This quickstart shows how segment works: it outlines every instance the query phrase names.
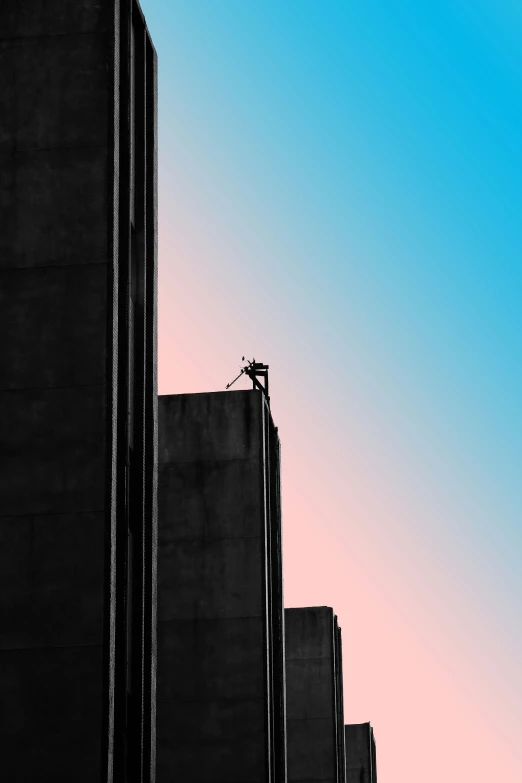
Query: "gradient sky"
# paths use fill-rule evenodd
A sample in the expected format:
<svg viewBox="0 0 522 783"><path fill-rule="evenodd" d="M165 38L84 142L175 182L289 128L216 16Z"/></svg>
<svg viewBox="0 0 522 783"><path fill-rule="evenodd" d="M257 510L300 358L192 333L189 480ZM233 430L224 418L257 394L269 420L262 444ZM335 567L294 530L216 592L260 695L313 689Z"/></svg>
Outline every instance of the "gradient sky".
<svg viewBox="0 0 522 783"><path fill-rule="evenodd" d="M514 0L388 0L141 0L159 56L160 189L159 312L160 393L218 391L237 374L242 354L269 363L273 415L282 439L285 605L333 605L343 630L346 722L371 721L376 733L379 783L520 783L522 779L522 567L522 5Z"/></svg>

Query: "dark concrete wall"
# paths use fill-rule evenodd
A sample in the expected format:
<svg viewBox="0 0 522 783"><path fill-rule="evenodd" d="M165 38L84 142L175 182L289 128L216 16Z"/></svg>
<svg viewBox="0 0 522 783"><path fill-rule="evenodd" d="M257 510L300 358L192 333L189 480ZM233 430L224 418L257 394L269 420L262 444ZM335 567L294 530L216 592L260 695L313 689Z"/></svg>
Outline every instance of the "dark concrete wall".
<svg viewBox="0 0 522 783"><path fill-rule="evenodd" d="M374 734L370 722L361 724L351 724L345 726L346 764L346 783L377 783L376 758Z"/></svg>
<svg viewBox="0 0 522 783"><path fill-rule="evenodd" d="M0 4L0 330L0 621L1 777L11 783L111 780L121 750L115 745L115 696L122 666L116 643L125 598L121 590L117 608L116 560L127 560L115 520L126 506L123 463L116 468L117 454L125 454L126 404L117 415L117 398L126 395L121 369L128 340L128 318L114 305L125 292L125 275L121 273L124 231L130 232L129 218L114 201L115 168L122 169L116 188L128 193L130 185L119 162L119 146L127 131L114 129L114 109L125 116L125 97L114 91L114 64L125 54L115 46L115 2L84 0L4 0ZM155 252L149 251L148 314L143 316L143 353L147 355L147 376L141 385L145 416L139 424L152 466L155 453L155 292ZM152 628L152 568L148 572L148 629ZM151 491L140 486L141 495L148 491L149 529L154 529ZM120 24L129 23L131 5L123 3ZM154 245L155 219L149 215L149 247ZM150 715L152 674L147 676ZM145 483L152 487L154 468Z"/></svg>
<svg viewBox="0 0 522 783"><path fill-rule="evenodd" d="M340 631L335 614L330 607L285 609L286 685L288 781L344 783L344 733Z"/></svg>
<svg viewBox="0 0 522 783"><path fill-rule="evenodd" d="M107 264L108 92L107 73L110 20L98 3L82 3L83 14L65 13L64 4L49 3L44 17L41 12L44 3L3 2L0 7L0 331L4 338L0 368L0 445L3 465L0 474L0 684L2 704L2 776L9 781L99 781L102 767L100 724L103 708L103 666L105 487Z"/></svg>
<svg viewBox="0 0 522 783"><path fill-rule="evenodd" d="M270 509L270 488L278 478L279 464L278 439L261 392L250 391L159 397L159 511L157 769L159 783L207 781L245 783L256 781L284 781L284 704L280 526L279 498L275 496Z"/></svg>

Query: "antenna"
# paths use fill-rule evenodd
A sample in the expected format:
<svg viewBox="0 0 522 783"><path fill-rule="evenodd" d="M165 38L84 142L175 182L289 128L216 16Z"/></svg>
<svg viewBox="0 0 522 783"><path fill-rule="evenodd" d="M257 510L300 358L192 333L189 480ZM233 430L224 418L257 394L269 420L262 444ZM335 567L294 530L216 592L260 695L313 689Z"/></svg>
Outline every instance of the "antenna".
<svg viewBox="0 0 522 783"><path fill-rule="evenodd" d="M245 359L244 355L241 361L247 361L247 364L241 368L241 371L237 377L231 382L227 384L225 388L228 390L244 373L252 380L253 385L253 389L259 389L264 395L270 408L269 386L268 379L268 372L269 366L255 361L255 358L251 360ZM260 382L259 378L264 379L264 385Z"/></svg>

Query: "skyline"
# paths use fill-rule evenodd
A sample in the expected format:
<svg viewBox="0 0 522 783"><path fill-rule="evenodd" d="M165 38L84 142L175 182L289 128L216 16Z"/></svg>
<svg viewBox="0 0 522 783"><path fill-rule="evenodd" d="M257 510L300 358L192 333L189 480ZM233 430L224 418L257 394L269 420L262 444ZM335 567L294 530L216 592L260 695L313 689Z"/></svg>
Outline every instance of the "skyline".
<svg viewBox="0 0 522 783"><path fill-rule="evenodd" d="M160 394L220 390L235 376L243 353L270 364L271 407L282 439L285 605L332 605L344 632L345 721L374 725L380 780L414 782L421 764L423 781L469 777L480 783L495 774L515 783L522 772L518 740L522 683L518 664L521 650L520 593L522 425L521 314L520 152L515 142L522 129L522 13L512 4L441 2L427 10L410 3L386 7L378 16L365 7L340 3L316 4L141 2L159 57L159 298L159 364Z"/></svg>

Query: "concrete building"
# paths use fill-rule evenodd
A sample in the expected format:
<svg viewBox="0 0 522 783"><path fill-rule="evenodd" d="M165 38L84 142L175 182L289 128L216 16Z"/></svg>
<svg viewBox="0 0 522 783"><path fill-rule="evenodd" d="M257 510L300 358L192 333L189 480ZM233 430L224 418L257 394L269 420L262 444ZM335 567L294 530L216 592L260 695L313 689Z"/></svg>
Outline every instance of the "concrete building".
<svg viewBox="0 0 522 783"><path fill-rule="evenodd" d="M0 4L0 334L4 337L0 361L0 668L2 778L11 783L147 783L226 783L345 783L341 637L335 614L327 607L287 610L286 665L281 553L280 444L265 395L257 391L160 397L158 449L157 349L157 67L154 49L137 0L3 0ZM361 739L349 741L359 755L345 770L359 770L357 783L376 783L373 733L370 726L369 752ZM156 589L159 502L159 596Z"/></svg>
<svg viewBox="0 0 522 783"><path fill-rule="evenodd" d="M0 379L0 682L2 755L1 776L10 783L150 782L154 765L155 582L157 445L156 336L156 57L140 8L129 0L5 0L0 5Z"/></svg>
<svg viewBox="0 0 522 783"><path fill-rule="evenodd" d="M285 783L284 653L279 480L279 440L264 396L259 390L159 397L159 489L157 783L212 781L231 783Z"/></svg>
<svg viewBox="0 0 522 783"><path fill-rule="evenodd" d="M299 781L311 783L345 783L345 767L343 697L341 633L336 616L331 608L327 607L285 609L285 634L286 658L288 782L293 783Z"/></svg>
<svg viewBox="0 0 522 783"><path fill-rule="evenodd" d="M376 754L375 742L373 729L369 723L345 725L346 767L346 783L377 783Z"/></svg>

